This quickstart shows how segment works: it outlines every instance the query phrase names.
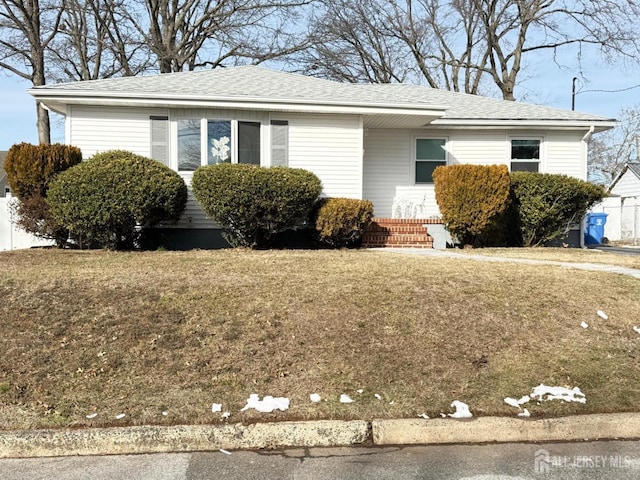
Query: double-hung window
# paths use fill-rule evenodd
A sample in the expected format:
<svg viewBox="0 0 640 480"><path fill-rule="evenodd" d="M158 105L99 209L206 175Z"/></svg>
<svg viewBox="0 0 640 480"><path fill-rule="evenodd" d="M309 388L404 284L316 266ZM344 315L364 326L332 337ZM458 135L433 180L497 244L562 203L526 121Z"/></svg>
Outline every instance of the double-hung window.
<svg viewBox="0 0 640 480"><path fill-rule="evenodd" d="M415 148L415 184L428 184L433 183L433 172L437 166L446 166L446 139L442 138L417 138Z"/></svg>
<svg viewBox="0 0 640 480"><path fill-rule="evenodd" d="M510 171L523 171L538 172L540 169L540 139L511 139L511 154Z"/></svg>
<svg viewBox="0 0 640 480"><path fill-rule="evenodd" d="M220 163L242 163L260 165L261 138L259 122L242 121L219 119L178 119L177 124L178 138L177 147L179 171L192 171L202 165L210 165Z"/></svg>

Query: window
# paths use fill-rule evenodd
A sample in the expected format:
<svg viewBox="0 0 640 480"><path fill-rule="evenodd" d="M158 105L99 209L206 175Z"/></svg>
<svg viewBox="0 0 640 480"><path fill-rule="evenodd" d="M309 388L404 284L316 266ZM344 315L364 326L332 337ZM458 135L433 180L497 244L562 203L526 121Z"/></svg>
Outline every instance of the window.
<svg viewBox="0 0 640 480"><path fill-rule="evenodd" d="M415 184L433 183L432 173L436 167L446 165L446 139L434 139L418 138L416 142L415 177Z"/></svg>
<svg viewBox="0 0 640 480"><path fill-rule="evenodd" d="M221 163L243 163L260 165L260 130L261 126L259 122L248 122L231 120L209 119L179 119L177 123L178 129L178 171L193 171L201 165L209 165Z"/></svg>
<svg viewBox="0 0 640 480"><path fill-rule="evenodd" d="M200 120L192 119L182 119L178 121L178 170L183 171L194 171L197 167L201 165L201 129Z"/></svg>
<svg viewBox="0 0 640 480"><path fill-rule="evenodd" d="M539 170L540 158L540 139L511 139L511 171L525 171L538 172Z"/></svg>

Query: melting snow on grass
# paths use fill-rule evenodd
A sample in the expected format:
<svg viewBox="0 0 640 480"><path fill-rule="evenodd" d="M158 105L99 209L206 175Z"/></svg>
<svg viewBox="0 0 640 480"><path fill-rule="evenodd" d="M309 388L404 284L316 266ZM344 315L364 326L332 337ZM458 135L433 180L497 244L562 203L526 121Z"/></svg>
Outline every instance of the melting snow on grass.
<svg viewBox="0 0 640 480"><path fill-rule="evenodd" d="M510 397L506 397L504 400L508 405L521 409L521 405L530 401L530 397L526 395L517 400L515 399Z"/></svg>
<svg viewBox="0 0 640 480"><path fill-rule="evenodd" d="M240 411L244 411L252 408L263 413L270 413L276 410L286 411L289 408L290 400L284 397L279 397L265 396L261 401L258 394L251 394L247 400L247 404Z"/></svg>
<svg viewBox="0 0 640 480"><path fill-rule="evenodd" d="M609 317L608 316L604 311L600 310L599 310L596 312L599 317L605 320L608 320Z"/></svg>
<svg viewBox="0 0 640 480"><path fill-rule="evenodd" d="M640 334L640 326L634 326L633 329L635 332Z"/></svg>
<svg viewBox="0 0 640 480"><path fill-rule="evenodd" d="M452 414L448 414L452 418L470 418L473 416L469 409L468 405L460 401L456 400L457 401L452 402L451 407L457 410Z"/></svg>
<svg viewBox="0 0 640 480"><path fill-rule="evenodd" d="M211 408L211 412L214 413L221 412L222 410L222 404L214 403L213 403Z"/></svg>
<svg viewBox="0 0 640 480"><path fill-rule="evenodd" d="M346 394L341 394L340 397L340 402L343 403L353 403L353 400Z"/></svg>
<svg viewBox="0 0 640 480"><path fill-rule="evenodd" d="M321 397L320 395L316 393L312 393L311 395L310 393L310 401L314 403L317 403L321 401Z"/></svg>
<svg viewBox="0 0 640 480"><path fill-rule="evenodd" d="M580 324L583 329L589 328L587 327L589 326L586 322L582 321L581 324Z"/></svg>
<svg viewBox="0 0 640 480"><path fill-rule="evenodd" d="M567 402L571 402L586 403L586 397L577 386L572 389L570 389L563 387L556 387L546 386L541 384L534 388L531 397L534 399L542 401L549 400L561 400Z"/></svg>

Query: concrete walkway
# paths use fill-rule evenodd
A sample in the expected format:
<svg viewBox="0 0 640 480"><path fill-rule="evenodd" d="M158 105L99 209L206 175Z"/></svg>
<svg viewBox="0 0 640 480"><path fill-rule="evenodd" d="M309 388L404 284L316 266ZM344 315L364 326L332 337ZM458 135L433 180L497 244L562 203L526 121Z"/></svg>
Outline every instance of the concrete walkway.
<svg viewBox="0 0 640 480"><path fill-rule="evenodd" d="M486 256L479 254L465 254L463 250L446 250L424 249L398 248L384 248L375 250L378 252L387 252L404 254L445 258L450 258L499 263L515 263L535 265L548 265L561 267L571 269L610 273L631 276L640 280L640 270L625 267L606 264L587 263L565 262L546 260L526 259L502 257Z"/></svg>

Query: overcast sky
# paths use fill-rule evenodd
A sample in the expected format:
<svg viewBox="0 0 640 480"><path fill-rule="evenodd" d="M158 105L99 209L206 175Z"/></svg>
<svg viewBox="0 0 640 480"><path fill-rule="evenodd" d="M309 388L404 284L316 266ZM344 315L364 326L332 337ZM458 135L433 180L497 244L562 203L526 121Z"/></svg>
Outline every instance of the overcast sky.
<svg viewBox="0 0 640 480"><path fill-rule="evenodd" d="M622 107L640 106L640 88L629 88L634 86L640 87L640 65L633 69L625 68L621 65L613 66L606 65L599 61L597 55L584 58L582 78L577 81L576 110L615 119ZM6 150L13 144L22 142L37 143L34 99L25 91L32 85L0 70L0 150ZM527 64L527 78L516 91L516 96L528 103L533 103L571 110L571 95L572 77L581 77L580 72L565 68L558 67L549 56L540 55ZM61 117L55 116L52 120L52 142L64 142L64 129ZM629 89L624 91L606 92L624 89Z"/></svg>

